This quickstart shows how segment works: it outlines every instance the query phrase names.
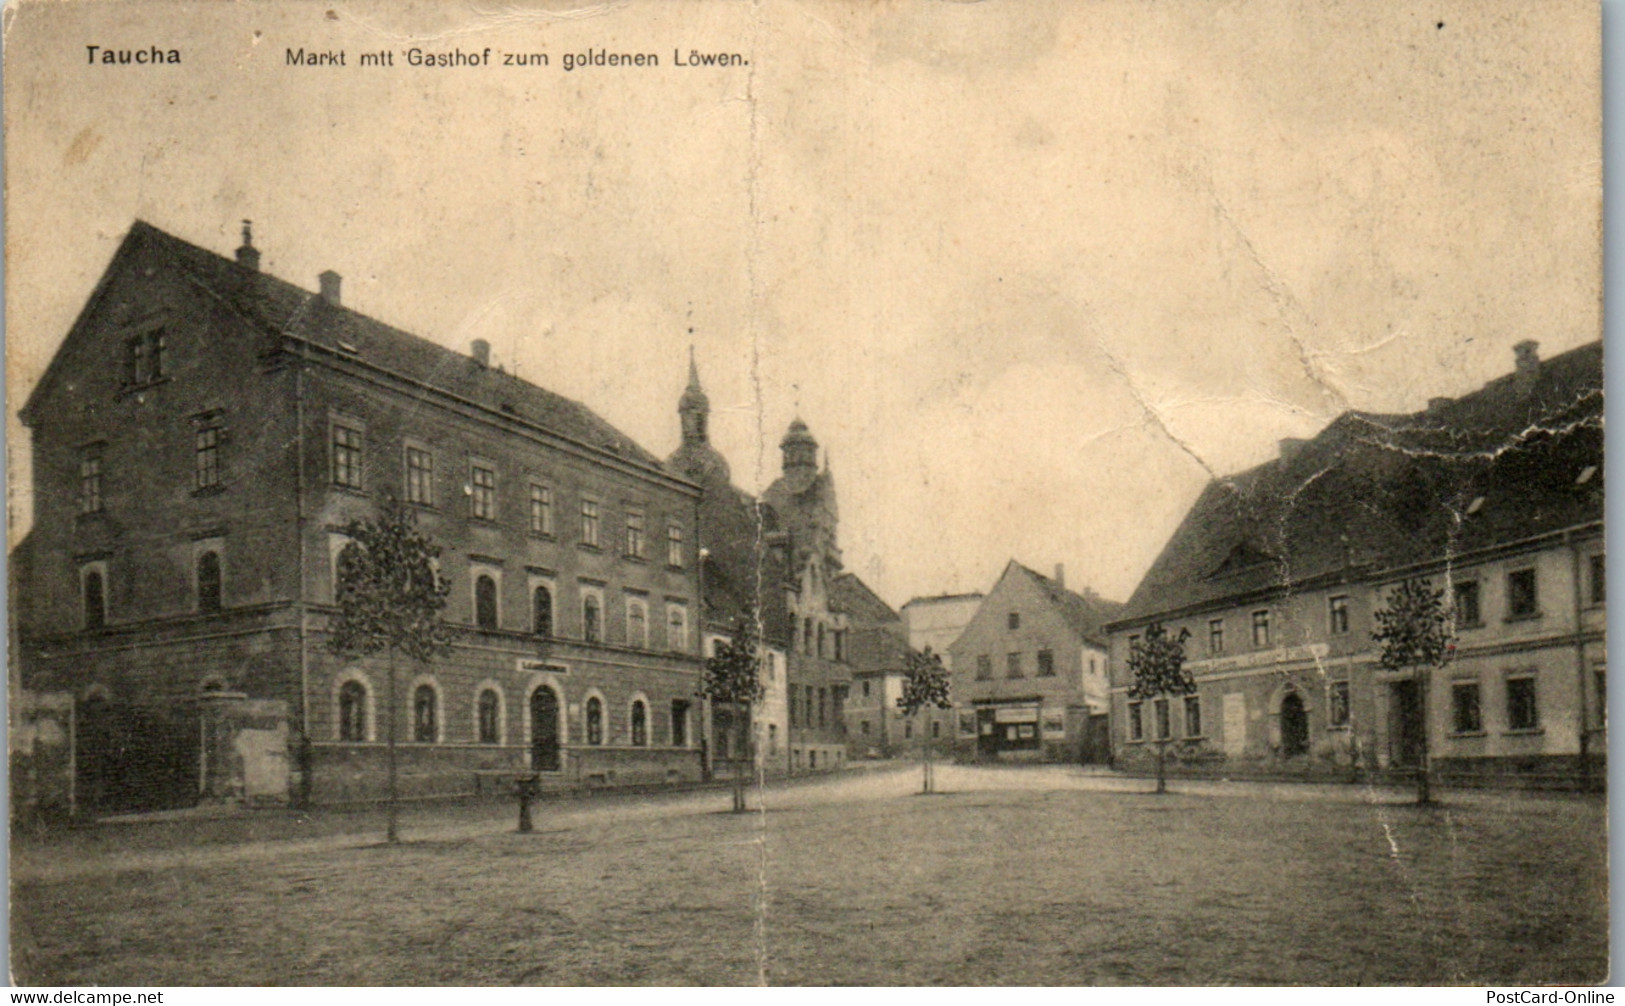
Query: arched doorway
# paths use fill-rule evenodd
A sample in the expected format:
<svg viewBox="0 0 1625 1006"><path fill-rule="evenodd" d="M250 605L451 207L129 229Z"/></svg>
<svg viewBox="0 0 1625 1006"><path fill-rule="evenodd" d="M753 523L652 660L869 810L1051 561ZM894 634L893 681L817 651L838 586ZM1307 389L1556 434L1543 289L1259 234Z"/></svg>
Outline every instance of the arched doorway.
<svg viewBox="0 0 1625 1006"><path fill-rule="evenodd" d="M530 703L531 737L531 763L533 771L546 772L560 771L559 703L557 696L549 687L537 687L532 693Z"/></svg>
<svg viewBox="0 0 1625 1006"><path fill-rule="evenodd" d="M1281 739L1281 753L1283 757L1291 757L1307 753L1309 745L1308 716L1303 700L1299 694L1292 692L1282 699L1279 716Z"/></svg>

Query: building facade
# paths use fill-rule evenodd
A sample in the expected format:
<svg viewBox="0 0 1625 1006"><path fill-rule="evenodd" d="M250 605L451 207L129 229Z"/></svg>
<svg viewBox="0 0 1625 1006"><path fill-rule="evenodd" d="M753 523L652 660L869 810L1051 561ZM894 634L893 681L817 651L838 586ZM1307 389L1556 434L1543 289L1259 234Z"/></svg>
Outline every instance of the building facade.
<svg viewBox="0 0 1625 1006"><path fill-rule="evenodd" d="M957 713L956 756L963 759L1102 761L1105 755L1108 677L1105 625L1122 607L1089 591L1081 595L1066 588L1061 570L1049 578L1012 560L950 650L953 662L952 693Z"/></svg>
<svg viewBox="0 0 1625 1006"><path fill-rule="evenodd" d="M212 765L206 737L219 709L252 709L263 734L280 720L288 738L282 750L260 738L250 774L272 799L369 800L382 792L387 731L395 730L403 795L464 793L534 771L551 785L647 783L700 777L698 567L695 541L700 491L584 407L493 368L481 343L467 357L344 308L339 275L325 272L314 294L261 272L248 229L233 261L136 223L21 414L33 435L35 523L15 556L18 631L25 688L70 691L80 705L80 785L86 810L146 809L254 787ZM439 572L452 586L443 619L457 630L451 654L429 664L343 659L328 650L336 562L350 521L371 516L386 495L402 501L441 551Z"/></svg>
<svg viewBox="0 0 1625 1006"><path fill-rule="evenodd" d="M952 670L952 647L976 613L985 595L978 592L959 594L950 594L916 597L905 603L899 611L907 630L909 646L921 652L928 648L941 656L947 669Z"/></svg>
<svg viewBox="0 0 1625 1006"><path fill-rule="evenodd" d="M1515 371L1460 399L1435 399L1424 412L1395 416L1347 413L1310 441L1286 441L1279 459L1207 487L1111 629L1114 744L1123 763L1147 759L1160 740L1179 761L1302 773L1415 768L1424 759L1446 779L1489 774L1601 779L1606 738L1605 593L1601 346L1593 344L1541 362L1533 342L1516 346ZM1384 671L1371 633L1397 585L1418 578L1440 593L1453 619L1453 651L1441 669ZM1195 695L1131 701L1128 656L1151 623L1187 637L1187 664L1199 686Z"/></svg>

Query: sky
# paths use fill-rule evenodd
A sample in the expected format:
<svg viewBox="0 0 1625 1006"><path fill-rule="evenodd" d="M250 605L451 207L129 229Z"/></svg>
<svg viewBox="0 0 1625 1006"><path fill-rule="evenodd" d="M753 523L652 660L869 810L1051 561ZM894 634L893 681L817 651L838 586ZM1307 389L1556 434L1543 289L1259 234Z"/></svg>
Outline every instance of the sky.
<svg viewBox="0 0 1625 1006"><path fill-rule="evenodd" d="M1205 483L1274 458L1280 438L1310 436L1347 408L1396 413L1468 391L1511 369L1513 343L1534 338L1548 356L1601 337L1601 98L1598 8L1588 3L1461 2L804 2L619 4L25 3L5 11L7 425L12 542L30 523L28 441L14 416L135 218L227 255L250 217L265 270L313 290L323 269L342 273L347 306L457 349L484 338L509 370L587 405L661 457L674 449L691 344L713 407L711 436L746 490L777 476L779 437L798 413L826 451L838 489L845 563L896 607L914 596L988 589L1011 557L1125 601ZM180 66L102 66L86 59L87 47L180 50ZM562 67L567 52L654 52L660 67ZM411 67L407 51L480 53L490 46L497 66ZM344 51L345 66L288 66L287 50ZM676 66L694 52L739 53L743 66ZM547 67L501 66L502 53L547 52ZM360 67L360 54L385 50L395 66Z"/></svg>

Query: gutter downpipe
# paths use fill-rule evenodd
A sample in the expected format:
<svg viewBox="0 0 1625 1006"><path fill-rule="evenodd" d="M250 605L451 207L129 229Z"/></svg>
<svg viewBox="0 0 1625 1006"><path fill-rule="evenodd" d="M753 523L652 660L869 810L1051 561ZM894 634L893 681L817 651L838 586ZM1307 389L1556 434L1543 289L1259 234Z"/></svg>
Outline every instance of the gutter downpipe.
<svg viewBox="0 0 1625 1006"><path fill-rule="evenodd" d="M1582 580L1580 545L1571 529L1564 529L1563 538L1571 555L1573 638L1577 679L1577 707L1579 782L1582 792L1591 792L1592 786L1589 752L1589 717L1585 667Z"/></svg>

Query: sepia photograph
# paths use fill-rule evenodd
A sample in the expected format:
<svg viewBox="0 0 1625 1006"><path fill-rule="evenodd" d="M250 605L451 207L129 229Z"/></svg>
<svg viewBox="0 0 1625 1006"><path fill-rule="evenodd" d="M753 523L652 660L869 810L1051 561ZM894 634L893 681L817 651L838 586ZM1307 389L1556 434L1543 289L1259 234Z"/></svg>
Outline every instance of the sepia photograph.
<svg viewBox="0 0 1625 1006"><path fill-rule="evenodd" d="M508 2L15 0L3 9L10 975L17 986L1591 986L1610 981L1604 462L1602 12L1596 0L985 0L515 0Z"/></svg>

